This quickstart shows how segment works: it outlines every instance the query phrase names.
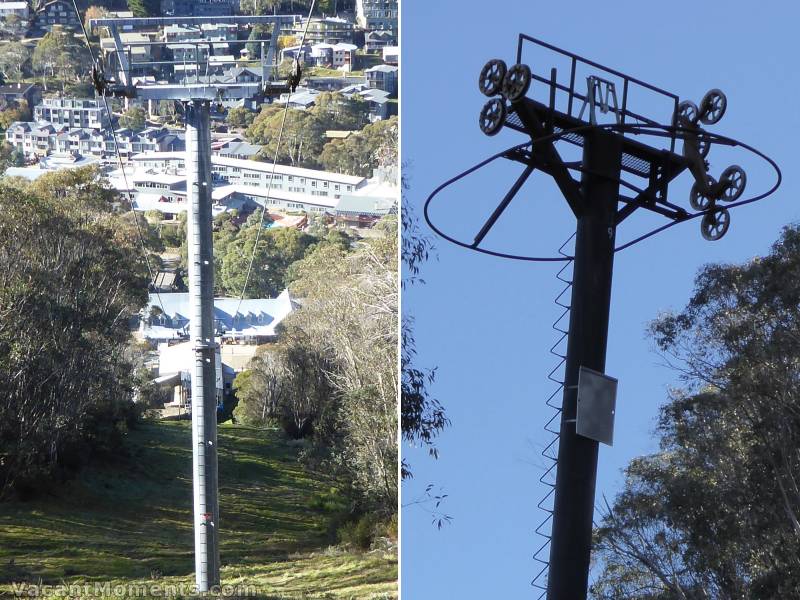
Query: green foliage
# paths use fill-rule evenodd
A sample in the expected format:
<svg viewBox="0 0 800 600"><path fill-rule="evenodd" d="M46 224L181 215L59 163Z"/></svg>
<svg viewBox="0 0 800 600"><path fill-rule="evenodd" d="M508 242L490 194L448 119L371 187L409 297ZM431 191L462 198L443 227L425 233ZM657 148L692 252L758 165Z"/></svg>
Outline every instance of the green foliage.
<svg viewBox="0 0 800 600"><path fill-rule="evenodd" d="M377 532L377 520L374 514L369 513L362 516L355 521L347 523L338 529L337 533L340 542L346 546L365 551L370 549Z"/></svg>
<svg viewBox="0 0 800 600"><path fill-rule="evenodd" d="M316 239L293 228L263 229L258 241L249 282L244 297L253 298L275 297L287 286L286 274L290 265L304 256L306 250ZM219 236L219 244L215 253L219 259L219 287L227 293L237 296L242 292L259 230L258 210L248 220L246 225L236 234L222 232Z"/></svg>
<svg viewBox="0 0 800 600"><path fill-rule="evenodd" d="M296 35L280 35L278 41L278 49L281 50L296 45L298 41Z"/></svg>
<svg viewBox="0 0 800 600"><path fill-rule="evenodd" d="M25 101L20 101L20 103L16 106L0 111L0 129L5 130L13 123L17 121L31 121L31 113L30 109Z"/></svg>
<svg viewBox="0 0 800 600"><path fill-rule="evenodd" d="M160 0L127 0L128 10L132 12L135 17L156 17L161 16Z"/></svg>
<svg viewBox="0 0 800 600"><path fill-rule="evenodd" d="M286 114L286 118L277 158L279 163L313 168L318 165L317 158L321 152L324 143L325 125L311 111L289 110ZM282 123L284 122L284 109L277 106L269 106L262 109L245 134L251 142L264 146L257 156L258 159L272 162L274 158Z"/></svg>
<svg viewBox="0 0 800 600"><path fill-rule="evenodd" d="M319 168L325 164L323 148L327 148L325 134L326 130L356 130L368 122L368 105L361 98L347 98L338 93L323 93L318 96L315 106L309 110L288 110L278 155L278 162L310 168ZM245 133L250 141L264 146L259 155L260 160L272 161L275 156L275 149L284 116L284 108L277 106L266 106L255 118ZM368 146L367 153L375 154L382 143L391 142L391 136L387 136L385 127L367 126L363 132L363 141ZM349 162L340 157L349 169L354 162L360 166L366 160L370 165L377 164L377 158L364 159L363 154ZM362 168L371 172L370 166ZM393 123L396 132L396 119ZM337 171L345 172L344 168Z"/></svg>
<svg viewBox="0 0 800 600"><path fill-rule="evenodd" d="M147 112L142 106L131 106L127 111L120 116L119 121L119 127L126 128L136 131L141 131L147 126Z"/></svg>
<svg viewBox="0 0 800 600"><path fill-rule="evenodd" d="M800 493L796 484L800 475L800 393L797 384L800 361L800 230L789 226L767 256L739 265L709 265L698 274L693 295L683 312L665 314L652 324L651 331L658 345L683 376L684 388L673 392L669 401L661 410L658 428L660 452L635 460L628 466L626 484L596 533L603 569L594 589L597 598L736 598L751 599L791 597L800 587Z"/></svg>
<svg viewBox="0 0 800 600"><path fill-rule="evenodd" d="M386 516L396 511L397 472L397 225L394 221L382 230L385 234L352 247L348 237L337 233L330 233L289 270L290 289L295 296L304 298L303 308L286 319L277 355L267 351L250 364L253 374L246 379L247 399L240 409L257 421L273 415L285 415L284 405L292 406L292 415L306 415L313 424L312 447L306 459L339 474L353 491L355 503ZM297 362L294 366L283 357L289 355ZM302 389L297 379L299 374L304 382Z"/></svg>
<svg viewBox="0 0 800 600"><path fill-rule="evenodd" d="M33 70L44 77L54 78L62 84L62 91L68 82L78 81L83 77L87 76L86 64L90 64L90 57L86 45L77 41L72 34L59 25L55 25L50 32L46 33L37 43L31 58Z"/></svg>
<svg viewBox="0 0 800 600"><path fill-rule="evenodd" d="M0 71L6 81L18 81L22 79L24 66L31 59L31 52L28 47L18 41L10 41L0 47Z"/></svg>
<svg viewBox="0 0 800 600"><path fill-rule="evenodd" d="M94 169L77 169L45 175L31 185L0 183L0 352L0 384L5 392L0 408L0 496L33 491L53 483L50 478L81 465L91 452L112 452L134 415L131 399L131 371L125 347L129 333L127 319L146 302L146 279L131 227L109 211L112 192L105 187Z"/></svg>
<svg viewBox="0 0 800 600"><path fill-rule="evenodd" d="M346 97L337 92L325 92L318 95L314 107L310 110L322 123L326 129L349 130L353 131L358 130L368 124L369 107L367 101L358 96Z"/></svg>
<svg viewBox="0 0 800 600"><path fill-rule="evenodd" d="M336 487L332 487L312 495L309 501L309 508L329 513L342 513L348 511L350 507L349 499Z"/></svg>
<svg viewBox="0 0 800 600"><path fill-rule="evenodd" d="M378 121L365 127L362 131L352 135L344 140L332 140L325 145L319 160L325 170L366 177L371 176L372 172L376 167L397 165L398 119L394 116L389 119Z"/></svg>
<svg viewBox="0 0 800 600"><path fill-rule="evenodd" d="M91 5L86 10L84 14L84 26L89 34L90 35L95 37L99 34L95 29L90 26L90 21L94 19L106 18L110 16L109 10L103 6Z"/></svg>
<svg viewBox="0 0 800 600"><path fill-rule="evenodd" d="M272 27L268 24L256 24L251 29L248 40L265 40L270 38ZM269 42L248 42L246 45L250 60L261 58L261 50L262 44L267 47ZM259 11L262 0L253 0L254 3L253 14L264 14Z"/></svg>
<svg viewBox="0 0 800 600"><path fill-rule="evenodd" d="M7 142L0 143L0 175L10 166L22 166L24 163L24 155L20 150L16 149Z"/></svg>
<svg viewBox="0 0 800 600"><path fill-rule="evenodd" d="M226 119L227 123L232 127L245 128L249 127L253 122L256 116L254 112L244 107L234 107L228 111Z"/></svg>
<svg viewBox="0 0 800 600"><path fill-rule="evenodd" d="M159 225L164 218L164 214L158 210L149 210L144 213L145 219L149 225Z"/></svg>

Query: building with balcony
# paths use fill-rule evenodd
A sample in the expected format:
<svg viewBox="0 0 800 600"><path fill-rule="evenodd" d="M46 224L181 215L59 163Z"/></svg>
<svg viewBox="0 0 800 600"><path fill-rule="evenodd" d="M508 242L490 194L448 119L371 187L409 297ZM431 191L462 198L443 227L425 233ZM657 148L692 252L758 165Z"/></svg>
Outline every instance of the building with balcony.
<svg viewBox="0 0 800 600"><path fill-rule="evenodd" d="M81 30L81 23L70 0L51 0L42 4L36 11L33 19L34 21L33 30L40 33L52 31L54 26L60 26L66 29L77 31Z"/></svg>
<svg viewBox="0 0 800 600"><path fill-rule="evenodd" d="M398 87L398 67L389 65L377 65L369 69L365 70L365 73L369 87L376 89L382 90L393 96L397 95Z"/></svg>
<svg viewBox="0 0 800 600"><path fill-rule="evenodd" d="M103 102L96 99L52 98L44 98L42 103L34 107L34 121L45 121L70 128L78 128L101 129L107 127L110 121Z"/></svg>
<svg viewBox="0 0 800 600"><path fill-rule="evenodd" d="M396 40L398 25L398 0L356 0L356 16L358 25L367 31L391 31L395 42Z"/></svg>
<svg viewBox="0 0 800 600"><path fill-rule="evenodd" d="M321 43L336 44L341 42L350 43L354 40L354 24L342 18L332 17L326 17L324 18L312 18L308 25L308 29L305 36L305 42L312 44ZM283 30L286 34L294 35L299 43L306 26L307 19L303 19Z"/></svg>

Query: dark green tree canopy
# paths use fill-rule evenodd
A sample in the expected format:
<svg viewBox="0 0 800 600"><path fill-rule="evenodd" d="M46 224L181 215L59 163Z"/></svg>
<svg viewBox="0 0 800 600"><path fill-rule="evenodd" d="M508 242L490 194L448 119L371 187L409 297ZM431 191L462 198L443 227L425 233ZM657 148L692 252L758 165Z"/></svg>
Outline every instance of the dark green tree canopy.
<svg viewBox="0 0 800 600"><path fill-rule="evenodd" d="M4 395L0 407L0 496L41 487L65 468L78 466L89 453L110 450L134 415L131 399L131 365L128 358L129 320L146 302L147 279L132 226L110 210L115 193L106 187L95 170L83 168L44 175L33 184L0 179L0 381Z"/></svg>
<svg viewBox="0 0 800 600"><path fill-rule="evenodd" d="M749 599L793 597L800 586L800 405L800 229L788 226L769 254L740 265L708 265L698 275L693 296L683 311L663 315L651 325L651 333L666 359L679 371L684 384L662 408L657 431L662 445L659 453L632 461L628 468L625 488L612 505L596 534L603 569L593 589L597 598L671 599L676 598Z"/></svg>

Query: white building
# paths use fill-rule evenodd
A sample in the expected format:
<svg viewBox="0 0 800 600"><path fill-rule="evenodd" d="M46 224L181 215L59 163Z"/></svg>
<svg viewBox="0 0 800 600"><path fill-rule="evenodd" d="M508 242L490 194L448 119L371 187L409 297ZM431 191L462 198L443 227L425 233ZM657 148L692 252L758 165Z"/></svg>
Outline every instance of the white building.
<svg viewBox="0 0 800 600"><path fill-rule="evenodd" d="M64 169L68 169L92 166L94 165L99 166L99 161L93 157L82 157L69 154L67 155L53 155L42 159L37 165L29 167L8 167L4 173L4 176L11 177L21 177L33 181L46 174L55 172Z"/></svg>
<svg viewBox="0 0 800 600"><path fill-rule="evenodd" d="M345 19L336 17L329 17L319 18L315 17L307 24L307 19L304 18L285 29L286 32L295 36L298 41L302 38L305 31L305 40L311 43L324 43L335 44L341 42L350 42L353 40L354 28L354 24Z"/></svg>
<svg viewBox="0 0 800 600"><path fill-rule="evenodd" d="M28 157L45 156L51 153L76 153L84 156L107 157L116 155L114 136L103 130L92 128L72 128L64 124L55 124L47 122L13 122L6 131L5 138L8 143L21 151ZM171 131L165 128L150 127L140 132L136 132L123 128L115 131L116 141L119 146L119 152L124 158L134 154L151 151L170 150L183 146L183 133Z"/></svg>
<svg viewBox="0 0 800 600"><path fill-rule="evenodd" d="M25 1L13 1L9 2L0 2L0 19L6 20L9 16L14 15L18 17L23 21L27 21L29 17L29 4Z"/></svg>
<svg viewBox="0 0 800 600"><path fill-rule="evenodd" d="M103 102L95 99L55 98L44 98L41 103L34 108L34 121L47 121L54 124L59 124L71 128L79 128L102 129L108 125L109 119Z"/></svg>
<svg viewBox="0 0 800 600"><path fill-rule="evenodd" d="M346 193L351 193L366 184L366 178L329 172L275 164L273 177L273 164L269 162L252 161L211 155L212 175L216 182L254 187L267 187L271 180L271 189L276 191L297 192L317 196L329 196L337 198ZM185 152L145 152L131 158L134 168L140 170L150 169L162 172L172 172L185 175Z"/></svg>
<svg viewBox="0 0 800 600"><path fill-rule="evenodd" d="M233 341L258 343L276 339L276 327L298 307L291 297L288 290L284 290L277 298L268 299L214 298L214 317L215 335L225 341ZM159 343L173 340L188 339L190 327L191 305L189 293L151 293L148 304L141 312L139 332L143 338L154 343Z"/></svg>
<svg viewBox="0 0 800 600"><path fill-rule="evenodd" d="M277 339L277 326L298 307L285 289L276 299L265 299L215 298L214 303L215 336L221 343L216 350L216 385L219 401L223 395L230 393L235 373L244 369L255 353L256 345ZM139 334L158 348L159 362L157 384L174 386L172 407L189 408L190 383L195 361L194 345L188 338L191 311L189 293L162 293L150 295L149 303L141 313Z"/></svg>
<svg viewBox="0 0 800 600"><path fill-rule="evenodd" d="M384 46L382 49L382 55L384 63L391 65L399 65L399 46Z"/></svg>
<svg viewBox="0 0 800 600"><path fill-rule="evenodd" d="M398 0L356 0L356 15L359 26L368 31L374 31L378 30L391 31L395 40L398 26Z"/></svg>
<svg viewBox="0 0 800 600"><path fill-rule="evenodd" d="M398 75L399 67L390 65L377 65L365 70L365 74L370 87L385 91L392 95L396 95L398 91Z"/></svg>

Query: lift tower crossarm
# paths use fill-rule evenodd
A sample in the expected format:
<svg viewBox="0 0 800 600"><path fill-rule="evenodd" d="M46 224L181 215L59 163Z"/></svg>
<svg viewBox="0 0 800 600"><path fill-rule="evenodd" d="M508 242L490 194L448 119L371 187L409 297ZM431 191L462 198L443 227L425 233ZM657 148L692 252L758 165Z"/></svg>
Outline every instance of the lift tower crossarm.
<svg viewBox="0 0 800 600"><path fill-rule="evenodd" d="M113 38L116 52L121 67L120 76L122 83L126 87L130 85L130 80L129 76L130 68L119 33L116 23L109 26L110 32Z"/></svg>
<svg viewBox="0 0 800 600"><path fill-rule="evenodd" d="M583 210L584 201L578 184L570 174L554 145L553 140L533 142L532 150L533 156L546 166L576 217L579 217ZM514 109L533 140L538 140L547 136L547 131L534 107L530 106L523 97L521 101L513 103Z"/></svg>

